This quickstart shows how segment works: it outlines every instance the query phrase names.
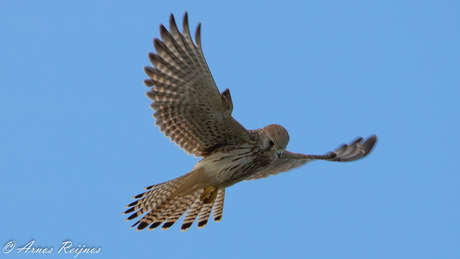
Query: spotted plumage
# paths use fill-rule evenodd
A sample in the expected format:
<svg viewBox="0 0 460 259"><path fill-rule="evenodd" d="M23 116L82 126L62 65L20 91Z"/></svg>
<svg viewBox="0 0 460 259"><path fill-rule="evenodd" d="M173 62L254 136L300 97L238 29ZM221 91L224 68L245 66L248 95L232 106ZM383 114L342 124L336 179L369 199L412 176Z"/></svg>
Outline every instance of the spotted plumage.
<svg viewBox="0 0 460 259"><path fill-rule="evenodd" d="M232 98L228 89L220 93L213 79L201 49L200 24L196 30L194 43L190 35L187 12L184 14L182 34L178 29L173 14L170 18L170 31L160 24L160 38L153 41L156 52L148 55L153 67L146 67L144 70L148 77L144 82L151 89L146 94L152 101L150 106L154 111L153 116L162 133L187 153L203 158L188 173L170 181L146 187L145 192L133 197L137 200L128 205L124 214L132 213L127 220L142 216L133 226L140 230L147 228L151 230L162 225L162 230L168 229L185 214L180 230L187 231L198 217L198 227L203 228L208 222L212 211L214 221L222 221L226 188L244 180L259 179L295 168L313 160L340 161L353 161L368 155L378 139L375 135L364 141L360 138L325 155L305 155L285 151L289 141L289 134L284 127L274 124L255 130L247 130L231 116L233 109Z"/></svg>

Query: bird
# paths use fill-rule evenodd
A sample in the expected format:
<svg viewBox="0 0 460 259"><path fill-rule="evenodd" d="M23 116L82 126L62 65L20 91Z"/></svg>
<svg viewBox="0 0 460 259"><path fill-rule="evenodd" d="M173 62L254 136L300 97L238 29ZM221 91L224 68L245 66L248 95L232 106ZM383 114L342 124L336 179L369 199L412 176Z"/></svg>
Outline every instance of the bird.
<svg viewBox="0 0 460 259"><path fill-rule="evenodd" d="M232 117L233 104L229 88L220 93L208 67L201 47L201 22L197 26L194 43L191 37L188 20L188 12L184 13L181 33L178 28L173 13L169 17L169 31L161 23L159 29L161 39L155 38L153 42L155 53L149 53L148 57L153 67L144 67L144 71L148 77L143 83L150 89L145 95L152 101L150 105L154 112L155 123L163 134L188 154L197 157L202 157L189 172L172 180L146 187L144 192L132 198L137 200L130 203L122 214L131 214L126 221L141 217L133 226L138 231L147 228L151 231L161 225L162 231L170 228L185 214L180 231L187 231L198 217L198 228L204 228L207 224L212 211L214 222L222 221L225 192L226 188L243 181L260 179L296 168L313 161L320 160L340 162L355 161L368 155L372 150L377 140L377 136L373 135L366 139L360 137L348 144L343 144L334 151L321 155L308 155L286 151L290 138L287 130L281 125L273 124L254 130L248 130Z"/></svg>

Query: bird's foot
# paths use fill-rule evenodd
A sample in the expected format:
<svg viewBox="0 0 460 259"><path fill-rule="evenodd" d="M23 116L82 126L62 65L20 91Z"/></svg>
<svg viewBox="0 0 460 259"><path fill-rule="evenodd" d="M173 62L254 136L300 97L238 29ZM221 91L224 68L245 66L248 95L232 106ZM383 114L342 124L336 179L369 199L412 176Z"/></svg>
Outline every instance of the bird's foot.
<svg viewBox="0 0 460 259"><path fill-rule="evenodd" d="M218 192L218 188L215 188L211 186L206 186L208 187L204 188L204 192L201 194L200 199L204 204L208 204L215 200L215 199L217 196Z"/></svg>

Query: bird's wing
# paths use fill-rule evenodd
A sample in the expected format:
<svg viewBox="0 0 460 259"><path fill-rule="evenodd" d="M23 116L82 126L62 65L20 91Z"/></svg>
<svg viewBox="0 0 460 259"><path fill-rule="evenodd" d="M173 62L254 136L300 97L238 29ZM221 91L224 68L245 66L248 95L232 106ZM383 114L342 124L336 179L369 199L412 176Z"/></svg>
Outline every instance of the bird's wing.
<svg viewBox="0 0 460 259"><path fill-rule="evenodd" d="M154 45L156 53L149 53L149 58L153 66L143 68L149 79L143 81L148 87L153 86L146 94L153 102L150 106L155 112L153 116L161 131L187 153L197 156L205 156L211 152L217 147L242 141L248 140L250 136L249 132L231 116L233 106L229 89L220 94L205 60L201 47L200 24L198 25L195 36L196 44L192 40L189 29L187 12L183 20L183 28L182 33L179 32L173 15L170 16L170 31L160 24L161 40L154 38Z"/></svg>
<svg viewBox="0 0 460 259"><path fill-rule="evenodd" d="M266 169L258 172L248 177L246 180L255 180L291 170L314 160L322 160L342 162L354 161L364 157L370 153L374 146L377 140L377 136L373 135L363 142L363 138L358 138L350 144L344 144L334 151L324 155L307 155L286 151L272 164Z"/></svg>

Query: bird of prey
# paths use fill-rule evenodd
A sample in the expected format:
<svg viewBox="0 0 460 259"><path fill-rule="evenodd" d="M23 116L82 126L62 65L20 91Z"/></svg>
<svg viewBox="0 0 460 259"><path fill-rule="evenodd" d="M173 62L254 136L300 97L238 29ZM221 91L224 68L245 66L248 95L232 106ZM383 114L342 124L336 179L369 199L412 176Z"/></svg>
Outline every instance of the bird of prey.
<svg viewBox="0 0 460 259"><path fill-rule="evenodd" d="M145 67L144 71L150 79L144 80L145 85L152 88L145 94L153 101L150 106L154 111L153 116L162 133L187 153L202 158L188 173L172 180L146 187L144 192L132 198L138 199L125 207L129 208L123 214L133 213L125 220L131 220L145 214L132 227L137 226L137 230L144 230L147 226L151 230L162 224L162 230L170 228L180 217L186 213L180 231L188 230L198 216L198 228L205 228L212 210L214 221L221 221L224 203L225 189L243 180L253 180L263 178L293 169L311 161L320 160L343 162L357 160L369 154L377 141L377 136L373 135L366 140L358 138L349 144L344 144L333 152L322 155L308 155L290 152L286 150L289 140L288 132L283 126L273 124L254 130L248 130L232 117L233 104L229 89L220 93L213 79L202 52L200 34L201 24L197 26L194 43L190 35L187 12L184 14L182 32L179 31L173 15L171 14L169 31L160 24L161 39L154 38L153 44L156 52L148 55L153 67Z"/></svg>

